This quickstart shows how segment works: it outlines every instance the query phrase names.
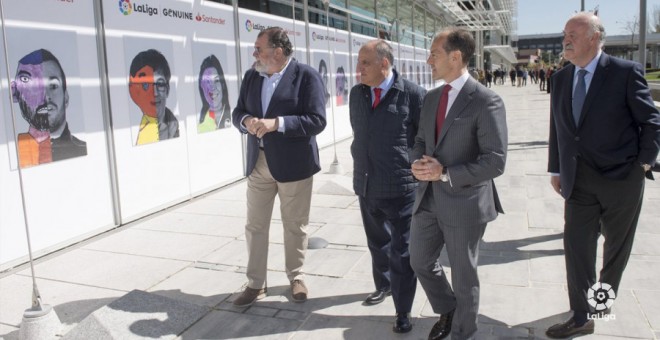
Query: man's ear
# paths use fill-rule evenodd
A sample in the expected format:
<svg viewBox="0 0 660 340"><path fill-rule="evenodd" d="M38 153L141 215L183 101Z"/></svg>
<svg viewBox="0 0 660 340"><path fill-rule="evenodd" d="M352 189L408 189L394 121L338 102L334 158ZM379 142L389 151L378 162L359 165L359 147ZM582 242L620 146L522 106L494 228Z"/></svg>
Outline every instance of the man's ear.
<svg viewBox="0 0 660 340"><path fill-rule="evenodd" d="M65 90L64 97L64 104L65 108L68 108L68 104L69 100L68 90Z"/></svg>
<svg viewBox="0 0 660 340"><path fill-rule="evenodd" d="M16 82L12 80L11 83L11 90L12 98L14 103L18 103L19 101L19 94L17 90L16 83Z"/></svg>

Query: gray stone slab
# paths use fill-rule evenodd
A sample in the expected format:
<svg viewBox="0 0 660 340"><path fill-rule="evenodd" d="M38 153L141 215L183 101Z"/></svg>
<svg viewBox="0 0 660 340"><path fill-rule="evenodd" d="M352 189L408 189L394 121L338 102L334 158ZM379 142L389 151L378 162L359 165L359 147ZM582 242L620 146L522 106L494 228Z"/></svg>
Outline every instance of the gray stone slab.
<svg viewBox="0 0 660 340"><path fill-rule="evenodd" d="M175 260L104 252L82 249L76 249L53 258L37 265L35 269L38 277L99 287L129 291L135 289L145 290L186 267L191 262ZM19 273L25 276L30 275L28 269Z"/></svg>
<svg viewBox="0 0 660 340"><path fill-rule="evenodd" d="M563 208L564 200L557 196L557 198L547 199L542 199L530 200L528 215L530 228L540 228L558 230L563 230L564 223L563 214Z"/></svg>
<svg viewBox="0 0 660 340"><path fill-rule="evenodd" d="M645 317L648 321L652 329L656 330L660 330L660 291L640 290L634 290L633 294L636 298ZM615 303L618 304L618 301Z"/></svg>
<svg viewBox="0 0 660 340"><path fill-rule="evenodd" d="M247 180L243 180L238 183L225 187L219 189L207 194L202 197L204 198L222 200L247 201L246 190L247 192Z"/></svg>
<svg viewBox="0 0 660 340"><path fill-rule="evenodd" d="M64 336L62 340L84 340L95 339L100 340L109 339L141 339L145 338L160 339L173 339L195 322L200 319L208 312L206 308L138 290L134 290L104 307L96 311L86 318L76 327Z"/></svg>
<svg viewBox="0 0 660 340"><path fill-rule="evenodd" d="M630 290L619 290L614 304L612 308L612 316L617 318L614 320L597 320L596 325L595 334L602 335L620 337L643 338L652 338L653 334L649 328L648 323L637 301Z"/></svg>
<svg viewBox="0 0 660 340"><path fill-rule="evenodd" d="M225 216L245 217L247 209L245 201L230 200L201 199L172 209L173 212L177 212L201 214Z"/></svg>
<svg viewBox="0 0 660 340"><path fill-rule="evenodd" d="M546 328L555 320L557 315L561 315L569 309L568 298L566 292L562 290L544 289L524 287L517 287L497 285L481 284L481 293L480 314L487 316L491 319L496 320L500 324L530 328ZM562 321L560 317L556 322Z"/></svg>
<svg viewBox="0 0 660 340"><path fill-rule="evenodd" d="M413 333L399 335L392 332L392 322L384 322L375 316L371 319L359 318L355 318L348 316L337 317L321 315L311 315L310 317L292 339L344 339L348 340L381 339L391 339L416 338ZM416 327L413 326L413 332Z"/></svg>
<svg viewBox="0 0 660 340"><path fill-rule="evenodd" d="M318 186L314 188L314 194L336 195L350 197L356 197L353 188L352 177L346 176L333 176L328 178L326 181L320 182Z"/></svg>
<svg viewBox="0 0 660 340"><path fill-rule="evenodd" d="M200 262L223 264L223 265L245 267L247 266L248 258L246 242L242 240L236 240L229 243L223 247L200 259ZM268 250L268 269L271 270L284 271L284 254L283 245L281 244L270 243Z"/></svg>
<svg viewBox="0 0 660 340"><path fill-rule="evenodd" d="M169 212L144 221L137 222L132 228L137 229L153 230L204 235L230 237L234 238L244 234L246 219L243 217L237 217L199 214L175 212Z"/></svg>
<svg viewBox="0 0 660 340"><path fill-rule="evenodd" d="M106 289L51 280L37 279L37 283L43 304L52 305L63 325L64 332L69 329L95 310L124 294L120 291ZM0 279L0 323L12 326L19 327L25 310L31 307L32 287L32 279L26 276L18 275L13 275Z"/></svg>
<svg viewBox="0 0 660 340"><path fill-rule="evenodd" d="M501 285L525 287L529 285L529 275L528 260L523 260L512 257L504 256L480 256L478 269L480 282Z"/></svg>
<svg viewBox="0 0 660 340"><path fill-rule="evenodd" d="M18 340L18 336L19 328L17 327L7 325L3 324L0 323L0 339L5 340Z"/></svg>
<svg viewBox="0 0 660 340"><path fill-rule="evenodd" d="M83 249L112 252L134 255L190 261L194 261L208 254L230 242L232 238L158 231L134 229L128 229L85 245Z"/></svg>
<svg viewBox="0 0 660 340"><path fill-rule="evenodd" d="M305 261L303 269L306 273L334 277L342 277L351 270L351 269L364 253L364 251L348 250L341 250L326 248L323 249L307 250Z"/></svg>
<svg viewBox="0 0 660 340"><path fill-rule="evenodd" d="M310 222L327 223L343 224L356 225L362 225L362 220L361 215L359 210L345 209L312 207L310 215Z"/></svg>
<svg viewBox="0 0 660 340"><path fill-rule="evenodd" d="M254 339L258 338L267 339L290 339L303 322L301 321L288 319L272 318L255 315L245 314L227 311L212 311L201 320L185 331L180 337L181 340L214 339Z"/></svg>
<svg viewBox="0 0 660 340"><path fill-rule="evenodd" d="M367 247L367 241L363 225L347 225L328 223L319 228L315 233L310 235L313 237L320 237L332 244L358 246Z"/></svg>
<svg viewBox="0 0 660 340"><path fill-rule="evenodd" d="M639 255L643 255L660 256L660 247L658 246L660 243L660 234L653 234L637 232L635 235L635 241L634 239L632 254Z"/></svg>
<svg viewBox="0 0 660 340"><path fill-rule="evenodd" d="M357 197L354 195L345 195L327 194L323 194L315 193L312 195L311 206L316 207L347 208L356 201L357 201Z"/></svg>
<svg viewBox="0 0 660 340"><path fill-rule="evenodd" d="M197 268L186 268L149 289L149 292L175 299L202 306L213 307L217 305L226 299L235 292L239 290L245 281L245 274L241 273Z"/></svg>
<svg viewBox="0 0 660 340"><path fill-rule="evenodd" d="M620 289L637 290L658 290L658 284L660 277L660 262L642 261L631 259L628 263L620 285Z"/></svg>
<svg viewBox="0 0 660 340"><path fill-rule="evenodd" d="M561 284L566 284L566 280L565 261L564 256L549 256L545 257L541 257L530 259L530 281L539 282Z"/></svg>

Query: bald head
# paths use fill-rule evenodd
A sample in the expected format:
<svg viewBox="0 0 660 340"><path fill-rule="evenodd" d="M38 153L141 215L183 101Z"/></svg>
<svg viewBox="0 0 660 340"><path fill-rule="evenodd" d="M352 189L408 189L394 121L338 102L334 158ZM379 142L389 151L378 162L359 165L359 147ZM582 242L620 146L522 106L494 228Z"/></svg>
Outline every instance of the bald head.
<svg viewBox="0 0 660 340"><path fill-rule="evenodd" d="M386 42L382 40L372 40L362 46L358 54L358 59L357 72L359 72L361 76L361 83L373 87L377 86L389 75L392 70L393 64L393 54L391 46Z"/></svg>

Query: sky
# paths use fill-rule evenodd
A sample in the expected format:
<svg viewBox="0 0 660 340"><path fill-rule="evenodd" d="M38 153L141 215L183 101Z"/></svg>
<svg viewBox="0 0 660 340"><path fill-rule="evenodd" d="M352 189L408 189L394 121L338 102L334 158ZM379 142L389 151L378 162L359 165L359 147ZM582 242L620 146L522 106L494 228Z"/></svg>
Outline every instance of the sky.
<svg viewBox="0 0 660 340"><path fill-rule="evenodd" d="M559 33L563 30L565 23L571 15L580 10L581 0L518 0L517 31L519 35ZM630 31L625 28L627 22L633 22L635 17L639 15L640 0L585 0L585 10L592 10L599 5L599 15L605 27L606 35L630 35ZM647 13L652 15L648 18L649 25L653 25L652 13L654 8L660 8L660 0L646 0L647 6Z"/></svg>

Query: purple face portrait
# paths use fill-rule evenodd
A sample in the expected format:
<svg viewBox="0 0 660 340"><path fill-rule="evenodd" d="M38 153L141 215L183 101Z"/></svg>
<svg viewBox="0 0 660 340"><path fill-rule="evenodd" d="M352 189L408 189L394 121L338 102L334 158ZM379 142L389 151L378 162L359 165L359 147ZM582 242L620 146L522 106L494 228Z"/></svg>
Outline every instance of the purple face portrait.
<svg viewBox="0 0 660 340"><path fill-rule="evenodd" d="M221 80L217 70L213 67L209 67L204 70L200 84L203 91L204 96L209 105L210 109L215 112L219 112L222 106L223 99L222 86Z"/></svg>
<svg viewBox="0 0 660 340"><path fill-rule="evenodd" d="M29 64L19 63L16 76L11 85L14 101L19 103L23 117L30 125L39 130L45 131L49 130L53 131L61 127L66 122L65 112L68 100L63 79L63 75L59 65L50 59L39 63Z"/></svg>

